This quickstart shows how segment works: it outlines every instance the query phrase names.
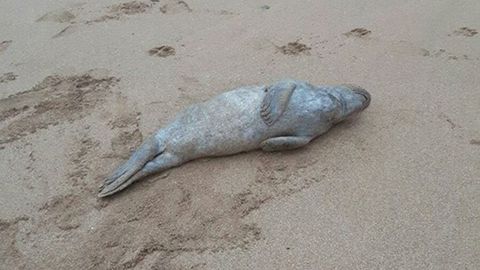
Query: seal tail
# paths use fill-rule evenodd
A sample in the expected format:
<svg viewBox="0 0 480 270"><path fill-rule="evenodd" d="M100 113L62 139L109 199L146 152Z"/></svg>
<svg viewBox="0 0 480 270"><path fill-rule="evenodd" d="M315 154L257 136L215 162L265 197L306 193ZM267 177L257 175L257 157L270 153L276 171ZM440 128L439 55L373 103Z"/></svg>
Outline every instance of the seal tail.
<svg viewBox="0 0 480 270"><path fill-rule="evenodd" d="M159 144L159 143L154 136L145 141L131 156L128 161L127 161L115 170L111 176L107 178L103 184L100 187L99 197L106 197L123 189L135 181L144 176L141 171L147 163L165 151L165 146Z"/></svg>

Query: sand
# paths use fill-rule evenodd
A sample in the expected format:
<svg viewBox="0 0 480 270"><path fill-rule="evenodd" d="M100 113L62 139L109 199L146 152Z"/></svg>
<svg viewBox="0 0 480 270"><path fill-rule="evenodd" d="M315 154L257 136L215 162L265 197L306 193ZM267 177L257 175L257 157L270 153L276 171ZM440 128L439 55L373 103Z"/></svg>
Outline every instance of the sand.
<svg viewBox="0 0 480 270"><path fill-rule="evenodd" d="M237 1L163 0L136 2L66 0L62 1L3 0L0 4L0 269L480 269L480 42L479 1L299 1ZM319 84L355 83L369 90L374 100L363 114L340 125L302 149L283 153L252 152L228 157L198 160L139 182L117 196L105 200L96 198L98 187L106 176L145 138L187 106L238 86L269 83L287 77Z"/></svg>

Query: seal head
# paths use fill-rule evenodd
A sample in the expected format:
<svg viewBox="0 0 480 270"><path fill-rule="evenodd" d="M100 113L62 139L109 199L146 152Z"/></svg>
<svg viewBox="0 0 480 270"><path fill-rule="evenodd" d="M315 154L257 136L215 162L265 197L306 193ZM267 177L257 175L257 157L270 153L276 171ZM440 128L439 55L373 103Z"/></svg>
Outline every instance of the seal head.
<svg viewBox="0 0 480 270"><path fill-rule="evenodd" d="M367 108L370 104L371 100L371 95L364 89L356 85L350 84L345 84L326 90L326 91L340 102L341 106L340 114L337 117L335 123L340 122L362 111Z"/></svg>

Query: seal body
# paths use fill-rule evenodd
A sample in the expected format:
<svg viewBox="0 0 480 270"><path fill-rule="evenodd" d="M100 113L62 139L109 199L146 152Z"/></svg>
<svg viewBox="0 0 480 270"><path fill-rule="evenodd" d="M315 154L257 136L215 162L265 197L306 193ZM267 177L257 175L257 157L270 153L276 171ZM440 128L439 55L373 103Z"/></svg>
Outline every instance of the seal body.
<svg viewBox="0 0 480 270"><path fill-rule="evenodd" d="M314 86L306 82L293 80L283 80L272 85L243 87L221 94L208 101L190 106L166 126L155 133L152 137L145 141L126 163L119 167L105 182L101 188L100 197L108 196L121 190L135 181L153 173L159 172L197 158L228 155L259 149L267 151L279 151L297 148L305 145L316 137L326 132L335 124L369 106L370 100L370 93L359 87L351 85L327 86Z"/></svg>

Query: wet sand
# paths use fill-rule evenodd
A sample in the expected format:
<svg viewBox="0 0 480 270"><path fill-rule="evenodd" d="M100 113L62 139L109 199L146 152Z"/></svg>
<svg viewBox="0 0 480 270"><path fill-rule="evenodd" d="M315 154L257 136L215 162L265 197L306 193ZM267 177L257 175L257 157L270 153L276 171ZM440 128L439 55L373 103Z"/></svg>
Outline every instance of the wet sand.
<svg viewBox="0 0 480 270"><path fill-rule="evenodd" d="M479 1L405 1L400 3L344 1L166 1L21 1L7 0L0 2L0 237L0 269L427 269L475 269L480 267L480 44ZM303 149L282 153L254 152L221 158L201 159L152 177L107 200L96 198L98 187L104 179L141 141L187 106L242 85L265 84L287 77L319 84L355 83L369 90L373 99L369 108L358 117L341 124Z"/></svg>

